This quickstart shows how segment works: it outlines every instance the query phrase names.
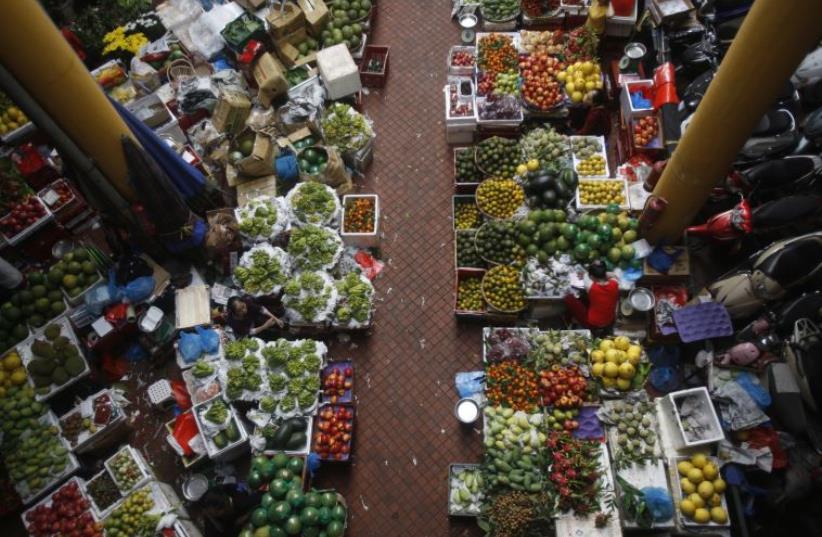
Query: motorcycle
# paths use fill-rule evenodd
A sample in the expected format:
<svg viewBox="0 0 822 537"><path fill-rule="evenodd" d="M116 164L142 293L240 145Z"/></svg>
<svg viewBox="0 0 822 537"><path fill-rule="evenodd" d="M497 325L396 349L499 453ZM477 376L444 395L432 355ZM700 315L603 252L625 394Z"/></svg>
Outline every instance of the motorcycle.
<svg viewBox="0 0 822 537"><path fill-rule="evenodd" d="M742 170L735 170L727 176L723 185L715 189L712 193L712 199L719 200L732 195L743 195L753 204L770 201L786 194L809 191L814 187L819 176L822 172L822 158L814 155L793 155L781 158L769 160Z"/></svg>
<svg viewBox="0 0 822 537"><path fill-rule="evenodd" d="M772 347L773 340L788 337L792 334L797 321L804 318L813 319L819 318L822 314L822 291L808 292L768 309L768 311L737 332L735 341L742 342L754 342L761 347Z"/></svg>
<svg viewBox="0 0 822 537"><path fill-rule="evenodd" d="M763 250L752 255L749 261L749 267L729 274L709 285L707 289L716 301L724 305L733 319L750 318L769 303L782 299L790 292L806 284L818 283L822 274L822 231L818 231L775 242Z"/></svg>
<svg viewBox="0 0 822 537"><path fill-rule="evenodd" d="M794 195L777 199L752 208L749 200L744 199L733 208L713 216L705 223L695 226L688 227L686 231L689 236L707 237L720 241L727 241L734 240L755 231L765 231L792 224L801 223L811 219L822 213L822 197L803 195Z"/></svg>

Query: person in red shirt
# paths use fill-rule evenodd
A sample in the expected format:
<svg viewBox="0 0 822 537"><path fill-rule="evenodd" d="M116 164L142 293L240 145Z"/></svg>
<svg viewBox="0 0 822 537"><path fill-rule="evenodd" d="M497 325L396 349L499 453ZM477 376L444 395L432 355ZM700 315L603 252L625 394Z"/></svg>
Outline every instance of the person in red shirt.
<svg viewBox="0 0 822 537"><path fill-rule="evenodd" d="M588 299L587 304L577 297L570 294L565 296L564 302L570 314L576 322L587 328L594 329L605 328L613 324L616 314L616 307L619 297L619 289L617 280L612 275L608 273L603 261L594 261L589 267L588 273L591 279L591 285L587 289Z"/></svg>

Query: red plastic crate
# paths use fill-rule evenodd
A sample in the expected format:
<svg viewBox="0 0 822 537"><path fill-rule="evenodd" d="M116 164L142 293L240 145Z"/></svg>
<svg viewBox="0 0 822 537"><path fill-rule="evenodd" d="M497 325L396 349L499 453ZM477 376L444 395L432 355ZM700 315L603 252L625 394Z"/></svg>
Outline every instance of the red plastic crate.
<svg viewBox="0 0 822 537"><path fill-rule="evenodd" d="M360 64L360 76L363 86L375 88L381 88L385 86L389 71L389 51L390 47L377 45L366 45L362 60ZM378 72L367 71L369 62L375 58L382 59L382 70Z"/></svg>

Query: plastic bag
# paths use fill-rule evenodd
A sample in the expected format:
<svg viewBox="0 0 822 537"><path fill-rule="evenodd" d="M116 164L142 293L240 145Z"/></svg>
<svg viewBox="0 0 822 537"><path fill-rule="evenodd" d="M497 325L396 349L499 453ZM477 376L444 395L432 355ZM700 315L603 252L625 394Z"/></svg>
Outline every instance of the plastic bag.
<svg viewBox="0 0 822 537"><path fill-rule="evenodd" d="M140 344L134 343L127 349L124 356L128 362L133 363L139 362L143 360L148 357L147 353Z"/></svg>
<svg viewBox="0 0 822 537"><path fill-rule="evenodd" d="M470 372L458 372L455 377L455 383L458 393L461 398L466 398L483 391L483 385L484 371L472 371Z"/></svg>
<svg viewBox="0 0 822 537"><path fill-rule="evenodd" d="M170 384L172 388L172 393L178 407L182 410L186 410L192 406L191 398L188 393L188 390L184 382L179 380L172 380Z"/></svg>
<svg viewBox="0 0 822 537"><path fill-rule="evenodd" d="M182 450L185 456L189 456L194 453L189 444L190 440L199 435L199 430L192 412L187 413L178 415L175 422L172 435L177 444Z"/></svg>
<svg viewBox="0 0 822 537"><path fill-rule="evenodd" d="M664 366L662 367L654 367L649 375L649 381L654 388L662 393L668 393L676 389L680 384L676 368L668 366Z"/></svg>
<svg viewBox="0 0 822 537"><path fill-rule="evenodd" d="M134 279L124 287L124 296L130 303L135 304L142 302L148 299L154 291L155 285L155 280L153 276L145 276Z"/></svg>
<svg viewBox="0 0 822 537"><path fill-rule="evenodd" d="M209 354L214 354L219 350L220 338L218 333L213 329L205 329L198 326L194 328L196 332L199 335L203 352Z"/></svg>
<svg viewBox="0 0 822 537"><path fill-rule="evenodd" d="M188 28L188 32L191 43L196 51L200 53L205 58L209 59L219 53L225 45L225 42L220 34L212 29L204 17L194 21Z"/></svg>
<svg viewBox="0 0 822 537"><path fill-rule="evenodd" d="M655 487L646 487L641 490L644 496L645 503L655 522L662 522L672 519L674 512L674 508L672 498L666 489Z"/></svg>
<svg viewBox="0 0 822 537"><path fill-rule="evenodd" d="M202 355L203 351L200 335L188 332L180 332L179 345L178 344L179 351L185 362L189 363L197 360Z"/></svg>
<svg viewBox="0 0 822 537"><path fill-rule="evenodd" d="M742 387L745 391L755 402L760 409L768 408L771 404L771 398L767 390L764 389L753 377L750 373L744 372L735 379L735 380L738 385Z"/></svg>
<svg viewBox="0 0 822 537"><path fill-rule="evenodd" d="M102 313L103 309L114 301L111 296L108 284L98 284L88 291L84 297L84 302L89 311L94 315L98 316Z"/></svg>

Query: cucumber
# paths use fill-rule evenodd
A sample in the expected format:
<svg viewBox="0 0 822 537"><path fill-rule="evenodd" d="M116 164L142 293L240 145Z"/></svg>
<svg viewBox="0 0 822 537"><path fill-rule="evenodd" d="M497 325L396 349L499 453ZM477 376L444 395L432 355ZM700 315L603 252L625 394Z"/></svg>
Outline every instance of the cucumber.
<svg viewBox="0 0 822 537"><path fill-rule="evenodd" d="M512 468L508 463L503 460L497 460L493 463L499 471L507 473L511 471L513 469Z"/></svg>
<svg viewBox="0 0 822 537"><path fill-rule="evenodd" d="M535 482L537 483L533 483L526 489L530 492L540 492L542 489L542 484L539 482Z"/></svg>
<svg viewBox="0 0 822 537"><path fill-rule="evenodd" d="M287 420L280 427L271 439L270 444L273 449L283 449L285 445L290 439L292 435L292 427Z"/></svg>
<svg viewBox="0 0 822 537"><path fill-rule="evenodd" d="M294 432L290 437L285 446L285 449L290 450L297 450L302 448L306 445L307 438L306 434L302 432Z"/></svg>
<svg viewBox="0 0 822 537"><path fill-rule="evenodd" d="M515 472L508 473L508 477L512 484L515 483L523 483L524 481L524 475L520 474L516 474Z"/></svg>

